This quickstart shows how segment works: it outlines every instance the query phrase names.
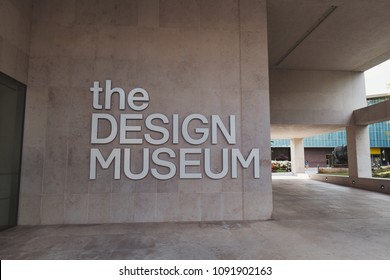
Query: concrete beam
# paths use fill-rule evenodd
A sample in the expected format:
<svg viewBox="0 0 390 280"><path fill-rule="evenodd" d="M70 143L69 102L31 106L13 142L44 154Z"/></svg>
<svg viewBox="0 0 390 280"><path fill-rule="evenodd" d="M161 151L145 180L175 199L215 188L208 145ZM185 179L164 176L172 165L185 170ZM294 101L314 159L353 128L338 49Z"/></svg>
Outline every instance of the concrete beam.
<svg viewBox="0 0 390 280"><path fill-rule="evenodd" d="M388 120L390 120L390 100L362 108L354 111L353 114L353 121L355 125L367 125L371 124Z"/></svg>

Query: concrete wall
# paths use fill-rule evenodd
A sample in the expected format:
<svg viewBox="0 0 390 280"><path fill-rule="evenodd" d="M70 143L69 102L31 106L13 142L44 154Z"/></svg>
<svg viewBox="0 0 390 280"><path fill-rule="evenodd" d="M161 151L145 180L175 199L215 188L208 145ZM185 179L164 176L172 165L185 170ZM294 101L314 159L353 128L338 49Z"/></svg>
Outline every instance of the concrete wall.
<svg viewBox="0 0 390 280"><path fill-rule="evenodd" d="M279 70L273 69L270 71L271 113L271 124L330 125L346 125L350 123L353 110L366 106L364 79L364 74L360 72L332 71L310 71L288 70Z"/></svg>
<svg viewBox="0 0 390 280"><path fill-rule="evenodd" d="M27 83L28 58L30 43L30 22L32 2L31 0L2 0L0 3L0 71L25 84Z"/></svg>
<svg viewBox="0 0 390 280"><path fill-rule="evenodd" d="M354 119L354 124L357 125L366 125L385 121L390 119L390 100L389 100L382 102L369 106L362 108L358 110L354 111L353 115Z"/></svg>
<svg viewBox="0 0 390 280"><path fill-rule="evenodd" d="M217 0L213 1L147 0L140 1L34 0L25 131L19 224L107 223L122 222L188 221L269 219L272 211L272 196L271 183L266 9L265 0ZM113 86L122 88L127 92L137 86L147 90L150 96L150 105L142 114L162 113L169 116L176 113L183 117L197 112L208 117L217 113L225 122L230 114L237 117L237 144L233 146L222 141L217 146L207 142L199 146L219 152L221 148L239 148L245 156L253 148L260 148L260 179L254 179L251 169L239 169L238 179L231 179L231 171L224 180L175 178L165 181L158 180L149 175L146 179L135 181L124 178L113 180L113 166L106 170L98 168L97 180L89 180L89 154L92 147L100 148L105 156L114 148L122 148L117 139L107 145L90 145L92 95L89 89L95 80L103 84L106 79L112 79ZM141 148L157 148L146 144L135 146L134 167L139 168L142 161ZM180 139L180 145L166 144L177 153L178 149L190 146ZM215 170L220 170L219 160L214 159ZM114 115L118 118L119 110L115 109ZM128 108L124 113L132 113ZM178 156L174 160L178 166ZM114 100L116 109L118 100Z"/></svg>
<svg viewBox="0 0 390 280"><path fill-rule="evenodd" d="M372 191L390 194L390 180L386 179L374 178L353 178L346 176L340 176L321 174L309 174L310 179L341 185Z"/></svg>

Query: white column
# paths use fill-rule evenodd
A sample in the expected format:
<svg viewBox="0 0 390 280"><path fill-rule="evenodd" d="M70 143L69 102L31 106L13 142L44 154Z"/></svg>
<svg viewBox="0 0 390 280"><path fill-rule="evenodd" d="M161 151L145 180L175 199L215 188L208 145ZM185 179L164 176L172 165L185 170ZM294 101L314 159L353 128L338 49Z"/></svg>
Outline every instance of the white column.
<svg viewBox="0 0 390 280"><path fill-rule="evenodd" d="M349 177L372 177L371 167L370 150L369 131L368 126L349 126L346 128L347 136L348 162L349 172Z"/></svg>
<svg viewBox="0 0 390 280"><path fill-rule="evenodd" d="M291 157L292 171L294 174L299 173L304 173L305 171L305 167L304 146L304 142L303 138L293 138L295 139L291 139Z"/></svg>

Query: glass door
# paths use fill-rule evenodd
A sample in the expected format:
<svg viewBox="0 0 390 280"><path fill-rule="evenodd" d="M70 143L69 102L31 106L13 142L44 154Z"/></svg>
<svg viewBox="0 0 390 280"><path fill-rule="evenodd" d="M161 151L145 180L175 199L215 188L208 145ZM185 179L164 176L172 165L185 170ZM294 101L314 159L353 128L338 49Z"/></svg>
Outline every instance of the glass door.
<svg viewBox="0 0 390 280"><path fill-rule="evenodd" d="M0 72L0 230L2 230L17 225L17 216L20 178L22 146L25 98L26 86L3 74Z"/></svg>

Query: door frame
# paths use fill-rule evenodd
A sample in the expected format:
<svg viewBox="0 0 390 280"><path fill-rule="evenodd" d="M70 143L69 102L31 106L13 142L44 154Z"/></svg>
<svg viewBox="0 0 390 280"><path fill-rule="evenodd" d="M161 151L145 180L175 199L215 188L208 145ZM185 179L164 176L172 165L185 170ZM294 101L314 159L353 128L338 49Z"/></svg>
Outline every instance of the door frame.
<svg viewBox="0 0 390 280"><path fill-rule="evenodd" d="M13 193L14 197L10 199L9 223L8 225L0 225L0 231L16 226L18 221L19 200L22 165L23 146L24 134L25 113L26 103L26 92L27 86L24 84L9 76L2 72L0 72L0 83L11 89L16 91L18 95L20 95L22 99L21 104L18 104L18 110L21 109L21 123L20 144L19 163L19 167L17 179L17 186L16 190L11 189L11 194Z"/></svg>

